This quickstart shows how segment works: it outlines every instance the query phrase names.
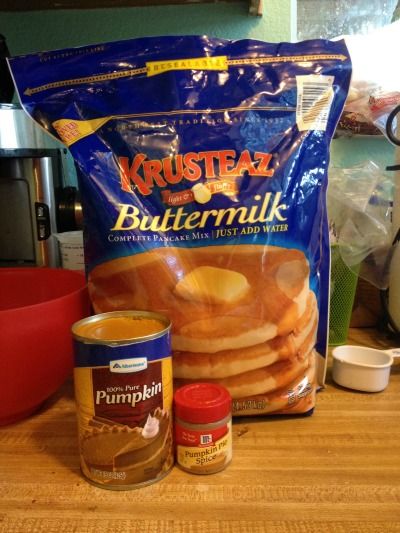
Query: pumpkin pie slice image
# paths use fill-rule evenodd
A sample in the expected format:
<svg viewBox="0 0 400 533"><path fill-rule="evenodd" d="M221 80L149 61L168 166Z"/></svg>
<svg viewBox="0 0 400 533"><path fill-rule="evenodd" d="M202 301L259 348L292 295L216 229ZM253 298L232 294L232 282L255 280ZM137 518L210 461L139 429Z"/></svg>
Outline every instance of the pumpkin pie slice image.
<svg viewBox="0 0 400 533"><path fill-rule="evenodd" d="M119 478L124 485L131 483L141 483L160 476L170 468L172 460L172 442L171 419L168 413L157 408L152 416L150 415L144 427L131 428L127 426L112 425L108 427L104 425L100 430L96 428L86 434L81 445L81 452L83 463L83 469L90 469L92 479L96 475L96 471L102 471L122 472L123 476L110 479L110 483L117 484ZM104 477L100 475L101 481L104 482Z"/></svg>

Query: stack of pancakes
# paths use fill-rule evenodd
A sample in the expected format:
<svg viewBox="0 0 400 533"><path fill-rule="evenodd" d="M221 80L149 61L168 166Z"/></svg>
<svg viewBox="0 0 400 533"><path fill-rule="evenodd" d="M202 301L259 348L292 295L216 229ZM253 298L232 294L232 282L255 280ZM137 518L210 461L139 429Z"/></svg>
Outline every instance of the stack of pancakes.
<svg viewBox="0 0 400 533"><path fill-rule="evenodd" d="M295 404L305 404L304 398L311 398L314 392L315 354L314 349L318 320L318 309L315 295L309 288L309 263L301 250L269 246L248 245L232 246L227 245L198 248L165 247L110 261L95 268L89 276L89 291L96 312L129 309L154 310L169 316L172 322L172 334L174 377L177 385L195 381L215 381L225 386L232 394L236 414L249 414L289 409L293 410ZM253 409L254 403L250 404L249 399L257 400L257 408Z"/></svg>

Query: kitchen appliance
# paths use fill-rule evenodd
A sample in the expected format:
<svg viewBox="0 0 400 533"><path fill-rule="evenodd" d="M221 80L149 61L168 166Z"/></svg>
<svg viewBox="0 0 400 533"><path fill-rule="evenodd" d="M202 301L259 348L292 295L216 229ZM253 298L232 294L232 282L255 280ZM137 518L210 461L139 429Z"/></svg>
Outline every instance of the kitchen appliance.
<svg viewBox="0 0 400 533"><path fill-rule="evenodd" d="M55 233L80 229L82 221L78 190L74 187L64 186L67 165L66 160L67 152L65 148L37 125L23 110L19 105L0 104L0 266L59 266L59 251Z"/></svg>

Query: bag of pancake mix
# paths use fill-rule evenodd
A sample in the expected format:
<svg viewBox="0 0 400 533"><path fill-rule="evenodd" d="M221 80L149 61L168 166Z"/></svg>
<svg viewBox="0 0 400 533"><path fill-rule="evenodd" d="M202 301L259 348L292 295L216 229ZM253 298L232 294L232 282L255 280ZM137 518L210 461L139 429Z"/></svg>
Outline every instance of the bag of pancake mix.
<svg viewBox="0 0 400 533"><path fill-rule="evenodd" d="M323 384L326 360L330 263L326 203L327 173L330 141L345 101L351 74L350 60L344 41L311 40L306 42L273 44L252 40L231 41L200 36L142 38L11 58L10 65L24 109L46 130L63 141L74 156L78 173L85 227L85 258L91 302L96 313L120 310L147 310L161 313L171 318L174 379L176 386L197 381L217 382L227 387L233 398L234 415L312 412L316 389Z"/></svg>

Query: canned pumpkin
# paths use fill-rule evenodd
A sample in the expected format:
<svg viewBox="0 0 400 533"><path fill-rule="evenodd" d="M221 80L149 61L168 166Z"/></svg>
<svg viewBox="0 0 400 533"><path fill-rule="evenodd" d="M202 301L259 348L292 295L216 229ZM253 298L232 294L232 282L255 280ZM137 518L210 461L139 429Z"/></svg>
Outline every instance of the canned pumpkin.
<svg viewBox="0 0 400 533"><path fill-rule="evenodd" d="M87 479L98 486L115 489L133 488L154 482L166 475L173 465L172 422L172 404L173 394L169 320L160 314L141 311L118 311L93 316L78 322L72 328L75 346L75 360L74 379L77 408L81 469Z"/></svg>

